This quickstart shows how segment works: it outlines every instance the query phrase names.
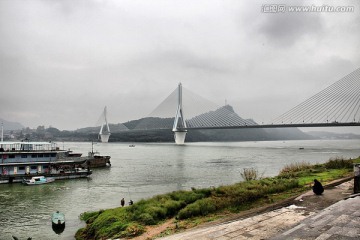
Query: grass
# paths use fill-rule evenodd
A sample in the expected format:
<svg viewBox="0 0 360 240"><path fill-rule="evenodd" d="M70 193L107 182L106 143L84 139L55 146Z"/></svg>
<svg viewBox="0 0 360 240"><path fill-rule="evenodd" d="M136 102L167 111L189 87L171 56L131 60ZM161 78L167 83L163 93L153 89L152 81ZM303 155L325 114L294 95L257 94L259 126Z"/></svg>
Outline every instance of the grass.
<svg viewBox="0 0 360 240"><path fill-rule="evenodd" d="M298 175L302 173L303 172L308 172L306 171L312 168L312 166L310 163L306 162L299 162L301 163L295 162L297 163L292 163L287 165L280 171L279 176L288 178L300 176Z"/></svg>
<svg viewBox="0 0 360 240"><path fill-rule="evenodd" d="M235 213L279 201L298 194L303 191L309 189L309 184L311 184L315 178L324 183L347 176L352 172L352 166L353 162L360 162L360 159L352 160L347 160L340 158L331 159L325 164L310 165L309 163L296 163L285 166L280 172L279 176L271 178L259 178L256 169L250 169L250 176L256 176L255 179L237 183L232 185L222 186L216 188L196 189L194 188L190 191L178 191L166 194L159 195L149 199L137 201L134 205L126 207L82 213L81 218L87 224L85 228L79 229L76 235L76 239L94 239L125 238L134 237L142 234L145 230L145 226L158 224L168 219L175 218L179 228L184 228L215 219L220 216L229 213Z"/></svg>

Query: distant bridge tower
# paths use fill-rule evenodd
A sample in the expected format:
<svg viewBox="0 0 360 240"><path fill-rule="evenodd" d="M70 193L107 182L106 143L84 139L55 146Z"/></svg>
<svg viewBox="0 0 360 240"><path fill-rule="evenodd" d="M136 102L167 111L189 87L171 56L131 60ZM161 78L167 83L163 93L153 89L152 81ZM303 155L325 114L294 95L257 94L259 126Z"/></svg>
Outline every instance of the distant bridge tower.
<svg viewBox="0 0 360 240"><path fill-rule="evenodd" d="M102 143L103 142L108 142L110 135L110 131L107 119L107 107L105 106L103 113L101 117L104 121L101 124L101 128L99 134ZM107 128L104 128L104 124L105 126Z"/></svg>
<svg viewBox="0 0 360 240"><path fill-rule="evenodd" d="M174 121L173 129L172 130L174 133L175 143L178 144L184 144L187 131L183 128L187 128L186 123L184 116L182 102L182 85L183 84L179 83L178 88L178 105L175 118Z"/></svg>

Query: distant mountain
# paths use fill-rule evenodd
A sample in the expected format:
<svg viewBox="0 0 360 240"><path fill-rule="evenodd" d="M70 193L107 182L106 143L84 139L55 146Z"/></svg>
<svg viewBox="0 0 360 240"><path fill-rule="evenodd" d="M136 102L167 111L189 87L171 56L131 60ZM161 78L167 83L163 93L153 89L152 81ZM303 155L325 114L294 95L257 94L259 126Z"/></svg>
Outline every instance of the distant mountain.
<svg viewBox="0 0 360 240"><path fill-rule="evenodd" d="M287 128L285 129L205 129L193 130L189 129L186 138L186 142L213 141L254 141L277 140L296 140L313 139L315 138L295 128ZM148 117L123 123L128 129L137 131L120 132L112 134L111 137L112 141L126 141L151 142L153 141L162 142L174 141L173 133L171 130L173 126L174 118L164 118ZM188 127L200 127L207 126L214 127L224 125L224 121L228 126L247 125L258 125L253 119L244 119L234 112L233 108L229 105L227 105L214 110L194 117L186 121Z"/></svg>
<svg viewBox="0 0 360 240"><path fill-rule="evenodd" d="M199 115L194 117L189 120L186 121L188 127L207 127L228 126L251 125L258 125L252 120L247 120L242 118L237 114L235 112L231 106L230 105L226 105L224 106L219 108L214 111L210 111Z"/></svg>
<svg viewBox="0 0 360 240"><path fill-rule="evenodd" d="M284 128L282 129L200 129L196 130L189 129L186 138L186 142L213 141L256 141L279 140L294 140L313 139L315 138L295 128ZM148 117L117 124L109 124L111 134L110 141L117 142L170 142L174 141L174 136L172 129L175 118L168 118ZM249 125L258 125L254 120L241 118L233 109L230 105L226 105L215 110L194 117L186 121L188 127L217 126L222 126L225 122L228 126ZM91 127L79 129L74 132L74 136L78 135L83 137L87 134L91 138L95 138L99 132L100 126L98 127Z"/></svg>
<svg viewBox="0 0 360 240"><path fill-rule="evenodd" d="M356 134L348 133L337 133L321 131L310 131L306 133L316 138L325 139L360 139L360 135Z"/></svg>
<svg viewBox="0 0 360 240"><path fill-rule="evenodd" d="M1 118L0 119L0 124L3 123L3 126L4 130L20 130L26 127L23 126L23 125L17 122L13 122L7 121Z"/></svg>
<svg viewBox="0 0 360 240"><path fill-rule="evenodd" d="M150 117L146 117L148 118L144 118L137 120L132 120L122 124L131 130L140 130L159 129L172 129L174 121L175 118L166 118Z"/></svg>
<svg viewBox="0 0 360 240"><path fill-rule="evenodd" d="M215 129L193 130L189 129L186 138L186 142L196 142L219 141L260 141L283 140L300 140L313 139L315 138L295 128L288 128L286 129ZM110 141L131 142L174 142L174 134L171 128L165 129L160 129L136 130L136 128L131 131L116 132L111 134ZM151 123L155 124L155 118L151 118ZM145 124L142 118L142 124Z"/></svg>
<svg viewBox="0 0 360 240"><path fill-rule="evenodd" d="M109 124L109 125L110 130L112 133L125 131L129 130L124 124L120 123L116 124ZM75 132L84 133L99 133L101 126L96 126L98 127L90 127L82 128L75 130Z"/></svg>
<svg viewBox="0 0 360 240"><path fill-rule="evenodd" d="M297 128L267 128L269 129L264 129L269 135L272 139L281 140L306 140L315 139L317 138L313 136L306 133L302 131Z"/></svg>

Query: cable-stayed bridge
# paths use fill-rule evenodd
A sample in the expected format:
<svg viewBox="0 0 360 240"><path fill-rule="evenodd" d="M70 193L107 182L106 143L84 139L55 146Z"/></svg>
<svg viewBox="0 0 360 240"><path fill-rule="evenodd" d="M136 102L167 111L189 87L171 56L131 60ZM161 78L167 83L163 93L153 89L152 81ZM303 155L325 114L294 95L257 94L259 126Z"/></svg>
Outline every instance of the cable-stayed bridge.
<svg viewBox="0 0 360 240"><path fill-rule="evenodd" d="M173 129L176 144L184 144L187 131L194 129L226 129L249 128L280 128L303 127L329 127L352 126L360 126L360 68L359 68L313 96L276 118L271 123L259 124L250 119L244 119L234 112L231 106L226 104L222 108L182 87L181 82L177 88L146 118L142 119L134 129L140 130L159 129Z"/></svg>

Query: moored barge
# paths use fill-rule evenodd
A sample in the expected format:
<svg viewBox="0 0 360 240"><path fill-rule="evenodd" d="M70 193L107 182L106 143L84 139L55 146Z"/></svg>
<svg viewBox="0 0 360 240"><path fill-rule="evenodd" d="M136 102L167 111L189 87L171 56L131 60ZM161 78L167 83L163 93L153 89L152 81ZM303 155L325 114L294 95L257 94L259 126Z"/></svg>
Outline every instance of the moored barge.
<svg viewBox="0 0 360 240"><path fill-rule="evenodd" d="M86 162L87 166L91 168L105 167L110 166L111 166L110 157L110 156L99 155L99 153L97 152L89 152L87 161Z"/></svg>
<svg viewBox="0 0 360 240"><path fill-rule="evenodd" d="M33 176L40 176L51 177L57 179L67 179L87 177L93 172L85 164L88 159L89 158L75 157L68 154L72 152L68 150L60 150L54 142L37 142L24 141L20 142L0 142L0 183L5 183L20 182L25 178L30 178Z"/></svg>

